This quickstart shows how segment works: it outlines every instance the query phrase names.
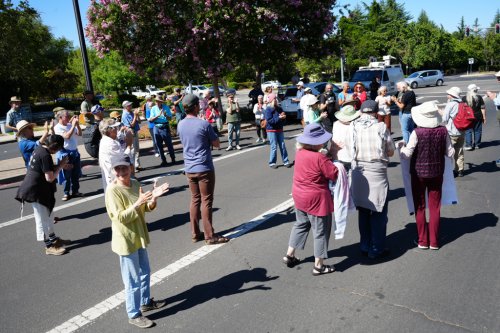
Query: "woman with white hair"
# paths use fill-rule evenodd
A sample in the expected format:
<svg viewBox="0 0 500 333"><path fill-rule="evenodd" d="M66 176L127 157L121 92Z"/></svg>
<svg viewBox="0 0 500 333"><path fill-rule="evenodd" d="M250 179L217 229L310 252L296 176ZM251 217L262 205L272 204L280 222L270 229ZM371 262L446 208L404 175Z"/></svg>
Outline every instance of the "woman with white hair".
<svg viewBox="0 0 500 333"><path fill-rule="evenodd" d="M466 130L465 135L465 145L464 149L468 151L474 150L479 148L481 142L482 128L483 123L486 123L485 103L482 97L477 93L480 88L475 84L469 84L467 94L463 97L463 101L469 105L473 109L476 120L475 125L471 128Z"/></svg>
<svg viewBox="0 0 500 333"><path fill-rule="evenodd" d="M107 119L100 122L99 129L102 135L99 148L99 165L101 169L102 180L104 192L106 191L107 185L111 183L114 179L114 176L112 171L111 160L116 155L120 156L124 154L125 148L125 134L128 129L124 126L120 128L121 123L118 122L113 119ZM128 138L132 139L134 138L131 132ZM123 144L119 141L122 140Z"/></svg>
<svg viewBox="0 0 500 333"><path fill-rule="evenodd" d="M457 129L453 121L457 114L458 114L459 104L462 100L460 96L462 90L458 87L452 87L446 91L448 99L448 101L445 107L443 116L442 120L446 125L454 150L454 159L455 163L453 172L455 177L463 177L464 167L464 133L463 133Z"/></svg>
<svg viewBox="0 0 500 333"><path fill-rule="evenodd" d="M264 96L260 94L257 98L257 104L256 102L253 108L253 112L255 116L255 122L258 139L256 141L257 143L264 142L267 140L267 134L265 128L265 123L262 128L263 119L264 121L265 119L264 114L265 110L264 101Z"/></svg>

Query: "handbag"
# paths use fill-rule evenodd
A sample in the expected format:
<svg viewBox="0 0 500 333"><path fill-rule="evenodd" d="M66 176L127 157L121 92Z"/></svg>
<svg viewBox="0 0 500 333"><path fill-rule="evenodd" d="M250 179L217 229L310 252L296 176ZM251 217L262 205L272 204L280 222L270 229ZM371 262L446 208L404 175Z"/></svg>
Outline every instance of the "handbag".
<svg viewBox="0 0 500 333"><path fill-rule="evenodd" d="M266 119L261 119L260 123L260 127L264 129L266 128L267 123Z"/></svg>

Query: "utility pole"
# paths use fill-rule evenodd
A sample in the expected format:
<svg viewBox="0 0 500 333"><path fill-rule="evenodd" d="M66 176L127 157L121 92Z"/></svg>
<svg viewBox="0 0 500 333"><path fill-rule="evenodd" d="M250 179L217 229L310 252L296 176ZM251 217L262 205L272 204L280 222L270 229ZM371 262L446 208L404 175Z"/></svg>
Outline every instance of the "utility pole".
<svg viewBox="0 0 500 333"><path fill-rule="evenodd" d="M93 88L87 52L83 30L80 12L78 0L73 0L73 3L78 33L80 46L82 57L82 61L83 63L86 82L86 89L93 92Z"/></svg>

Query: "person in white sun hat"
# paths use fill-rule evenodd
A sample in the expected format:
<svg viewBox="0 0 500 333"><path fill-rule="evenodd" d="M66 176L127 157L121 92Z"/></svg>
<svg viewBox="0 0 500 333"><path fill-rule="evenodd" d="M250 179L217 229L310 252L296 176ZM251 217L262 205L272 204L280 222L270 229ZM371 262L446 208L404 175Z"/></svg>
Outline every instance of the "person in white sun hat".
<svg viewBox="0 0 500 333"><path fill-rule="evenodd" d="M431 101L412 108L411 112L412 118L417 126L411 134L407 146L402 140L398 143L401 158L411 159L410 166L411 183L418 236L417 246L421 249L439 249L439 237L440 215L443 177L445 166L445 156L453 157L454 151L447 129L440 125L442 121L436 102ZM429 221L427 224L425 215L426 203L426 190L428 194Z"/></svg>
<svg viewBox="0 0 500 333"><path fill-rule="evenodd" d="M479 149L480 143L481 145L482 127L483 123L486 123L486 119L485 104L483 98L477 92L481 89L475 84L470 84L467 88L468 90L466 96L463 97L463 102L467 103L473 110L476 121L473 127L465 131L465 145L464 149L470 151L475 149Z"/></svg>

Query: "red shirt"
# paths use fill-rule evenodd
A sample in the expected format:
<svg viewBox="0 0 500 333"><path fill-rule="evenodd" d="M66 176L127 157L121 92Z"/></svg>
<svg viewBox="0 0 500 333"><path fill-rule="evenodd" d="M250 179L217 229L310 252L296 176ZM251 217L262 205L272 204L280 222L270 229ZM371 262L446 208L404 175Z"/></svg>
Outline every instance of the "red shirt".
<svg viewBox="0 0 500 333"><path fill-rule="evenodd" d="M325 216L333 212L333 200L328 185L329 180L336 181L338 173L338 169L334 165L330 159L318 152L314 152L303 149L301 149L296 152L292 190L292 194L296 208L309 214L317 216Z"/></svg>

